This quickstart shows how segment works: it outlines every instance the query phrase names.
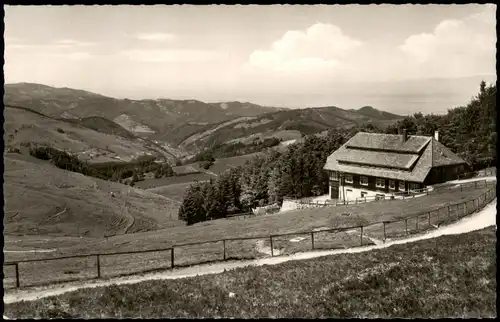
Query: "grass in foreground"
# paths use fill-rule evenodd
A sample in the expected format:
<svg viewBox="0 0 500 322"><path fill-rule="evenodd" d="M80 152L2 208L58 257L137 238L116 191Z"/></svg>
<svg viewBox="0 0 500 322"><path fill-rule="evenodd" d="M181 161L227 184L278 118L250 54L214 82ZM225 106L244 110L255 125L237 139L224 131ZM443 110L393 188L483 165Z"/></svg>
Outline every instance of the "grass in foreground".
<svg viewBox="0 0 500 322"><path fill-rule="evenodd" d="M96 288L81 290L31 302L22 302L6 305L4 314L13 318L101 318L224 317L257 318L262 317L288 317L319 318L323 317L392 318L435 318L452 317L459 318L496 317L496 228L490 227L482 230L460 235L443 236L438 238L409 244L397 245L385 249L355 254L342 254L307 260L289 262L273 266L242 268L220 274L173 280L143 282L138 284Z"/></svg>

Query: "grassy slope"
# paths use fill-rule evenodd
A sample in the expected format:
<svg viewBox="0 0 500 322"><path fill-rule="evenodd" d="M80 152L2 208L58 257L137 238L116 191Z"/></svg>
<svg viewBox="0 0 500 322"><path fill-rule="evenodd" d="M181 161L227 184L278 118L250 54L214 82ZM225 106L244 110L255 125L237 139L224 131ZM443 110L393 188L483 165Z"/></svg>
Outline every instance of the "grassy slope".
<svg viewBox="0 0 500 322"><path fill-rule="evenodd" d="M258 152L256 153L248 154L240 156L236 156L232 157L224 158L217 159L214 163L209 169L211 171L217 174L220 174L229 169L235 167L244 165L248 160L250 160L259 155L263 154Z"/></svg>
<svg viewBox="0 0 500 322"><path fill-rule="evenodd" d="M496 230L490 227L482 230L460 235L453 235L362 253L336 255L307 260L289 262L278 265L236 269L225 273L176 280L152 281L137 284L86 289L31 302L23 302L6 305L5 315L18 318L88 318L111 317L116 318L203 317L207 318L228 317L255 318L265 317L316 318L328 317L349 318L443 318L450 317L459 318L496 317Z"/></svg>
<svg viewBox="0 0 500 322"><path fill-rule="evenodd" d="M147 189L145 190L147 191L164 196L182 203L187 190L189 186L193 184L193 182L188 182L184 183L180 183L163 186Z"/></svg>
<svg viewBox="0 0 500 322"><path fill-rule="evenodd" d="M149 249L166 248L173 244L187 243L228 238L251 236L259 236L309 230L324 227L343 227L408 217L425 211L429 211L446 205L450 202L460 202L466 200L470 200L485 191L485 189L469 189L462 192L454 191L412 199L374 202L358 205L308 209L292 211L266 216L262 216L240 220L221 219L199 223L192 226L185 226L133 234L111 237L107 240L97 241L92 242L91 246L83 242L76 246L63 250L63 254L85 253L99 251L110 252ZM374 226L372 230L365 229L365 234L371 234L375 238L380 238L382 227ZM6 254L10 261L19 259L20 254ZM192 245L193 251L199 251L202 247ZM423 218L419 229L423 228L427 218ZM214 249L205 249L206 254L213 253ZM221 249L220 245L213 244L217 252ZM237 250L239 241L230 247ZM348 217L341 215L345 213L352 213ZM355 243L359 241L359 237L355 237ZM395 227L400 230L405 227ZM304 246L310 249L310 244ZM195 258L199 254L193 254ZM319 240L322 236L317 236ZM217 260L220 255L216 255ZM322 238L330 238L326 236Z"/></svg>
<svg viewBox="0 0 500 322"><path fill-rule="evenodd" d="M76 154L82 159L94 162L103 162L116 160L113 157L120 157L126 160L137 155L149 152L153 154L153 149L147 147L143 141L128 139L119 136L107 134L95 131L77 124L70 123L57 120L26 110L6 107L4 111L5 121L4 127L5 131L4 138L6 147L20 147L25 143L44 145L48 145L61 150L65 150ZM166 152L162 154L169 159L173 157ZM91 157L88 152L100 155Z"/></svg>
<svg viewBox="0 0 500 322"><path fill-rule="evenodd" d="M344 210L353 208L338 207L337 213L329 214L324 212L316 217L314 211L308 216L301 216L300 211L293 216L287 213L280 215L238 220L219 220L201 223L193 226L111 237L107 239L78 239L56 238L49 239L43 236L43 240L5 238L6 248L11 249L22 247L38 248L44 244L46 249L52 246L56 250L50 253L5 253L6 261L14 261L37 258L48 258L78 254L99 253L112 253L119 251L162 249L175 244L249 236L255 237L248 240L226 241L225 246L226 259L252 259L270 256L270 244L268 236L273 233L293 232L319 227L342 227L367 223L380 220L380 216L391 219L413 215L415 211L398 211L403 207L411 208L421 204L425 205L419 211L429 211L444 203L466 196L477 196L485 189L477 189L445 195L412 199L413 202L404 203L400 201L388 202L384 205L372 203L375 212L366 211L363 216L346 217L342 215ZM23 286L26 286L96 277L96 257L89 257L84 259L78 258L21 264L19 272ZM100 256L101 276L106 277L143 272L149 270L161 270L171 267L170 250L140 253ZM216 242L179 247L175 246L175 266L186 266L206 262L223 260L223 242ZM360 228L341 232L318 232L314 234L315 249L333 249L360 246ZM311 235L293 235L272 238L274 254L288 254L311 250ZM364 228L362 245L370 245L382 240L384 231L381 223ZM436 225L449 223L464 215L464 211L452 207L449 218L443 211L437 219L434 212L430 225ZM407 233L414 234L435 228L429 225L427 216L418 219L418 229L414 225L416 221L409 220ZM389 238L396 238L405 236L404 220L397 225L391 224L386 229ZM3 284L11 288L15 284L14 273L11 265L9 270L5 271L6 277ZM392 214L387 210L393 208L398 212ZM303 240L294 240L300 236ZM472 205L470 201L469 213ZM256 234L262 237L255 238Z"/></svg>
<svg viewBox="0 0 500 322"><path fill-rule="evenodd" d="M120 184L106 181L59 169L49 164L29 162L31 157L21 156L14 154L5 154L4 158L5 162L4 185L5 203L4 234L35 235L78 236L79 232L87 236L99 237L110 235L183 225L177 218L178 203L164 197L136 189ZM110 196L111 191L115 192L115 197Z"/></svg>
<svg viewBox="0 0 500 322"><path fill-rule="evenodd" d="M216 177L205 173L193 173L184 175L168 177L157 179L148 179L141 181L135 183L135 187L142 189L149 189L158 187L167 186L174 184L187 183L192 183L196 181L205 181Z"/></svg>

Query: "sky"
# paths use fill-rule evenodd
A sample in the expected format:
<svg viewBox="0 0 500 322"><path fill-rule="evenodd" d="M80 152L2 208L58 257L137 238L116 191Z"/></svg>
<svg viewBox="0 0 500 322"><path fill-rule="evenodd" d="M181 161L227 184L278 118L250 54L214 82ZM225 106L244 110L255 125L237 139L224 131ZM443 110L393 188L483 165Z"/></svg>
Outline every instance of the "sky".
<svg viewBox="0 0 500 322"><path fill-rule="evenodd" d="M343 108L357 108L366 105L395 112L425 111L450 108L477 93L479 86L471 77L485 76L487 80L496 81L496 5L346 5L194 6L190 5L124 6L5 6L5 83L32 82L53 86L83 89L119 98L142 99L149 98L194 99L211 102L220 101L248 101L259 104L294 108L333 105ZM444 79L438 84L428 79Z"/></svg>

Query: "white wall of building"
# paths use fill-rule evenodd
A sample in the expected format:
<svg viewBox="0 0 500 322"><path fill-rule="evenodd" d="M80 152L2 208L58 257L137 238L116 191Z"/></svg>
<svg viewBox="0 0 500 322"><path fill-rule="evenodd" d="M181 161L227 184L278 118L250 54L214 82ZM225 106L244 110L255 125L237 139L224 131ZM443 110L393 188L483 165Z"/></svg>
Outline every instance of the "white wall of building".
<svg viewBox="0 0 500 322"><path fill-rule="evenodd" d="M361 192L365 192L368 193L364 196L366 197L373 197L377 195L377 194L381 195L390 196L393 194L391 193L387 193L369 190L367 189L354 188L354 187L348 185L342 186L344 185L340 185L339 188L339 201L343 201L344 199L344 190L345 192L345 200L348 201L353 201L357 199L355 198L361 198ZM331 186L330 189L331 191Z"/></svg>

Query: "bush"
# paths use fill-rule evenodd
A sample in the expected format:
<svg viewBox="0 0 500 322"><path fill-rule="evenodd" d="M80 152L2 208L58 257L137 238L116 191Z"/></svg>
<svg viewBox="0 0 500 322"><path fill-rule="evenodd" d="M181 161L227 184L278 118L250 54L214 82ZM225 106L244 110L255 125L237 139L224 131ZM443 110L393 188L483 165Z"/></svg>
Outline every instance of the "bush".
<svg viewBox="0 0 500 322"><path fill-rule="evenodd" d="M59 128L57 128L57 132L61 133L65 133L63 129Z"/></svg>
<svg viewBox="0 0 500 322"><path fill-rule="evenodd" d="M207 170L212 166L214 162L212 161L204 161L200 163L200 165L203 169Z"/></svg>
<svg viewBox="0 0 500 322"><path fill-rule="evenodd" d="M14 153L21 154L20 150L17 148L13 147L9 147L7 151L9 153Z"/></svg>

